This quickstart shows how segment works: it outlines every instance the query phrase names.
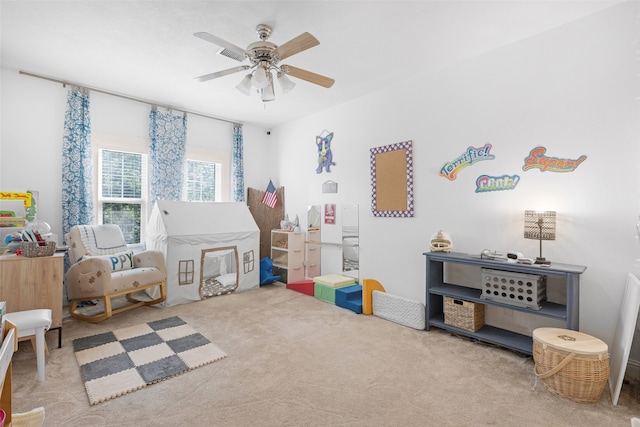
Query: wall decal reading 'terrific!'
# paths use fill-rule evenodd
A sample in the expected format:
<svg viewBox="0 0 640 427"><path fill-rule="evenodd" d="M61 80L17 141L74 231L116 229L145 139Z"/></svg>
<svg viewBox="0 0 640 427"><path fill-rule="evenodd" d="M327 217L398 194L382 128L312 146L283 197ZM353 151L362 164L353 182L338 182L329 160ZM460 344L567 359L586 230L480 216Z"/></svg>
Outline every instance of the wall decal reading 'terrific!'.
<svg viewBox="0 0 640 427"><path fill-rule="evenodd" d="M489 153L492 147L492 144L486 144L482 147L474 148L475 147L470 147L461 155L452 161L444 164L440 171L439 175L451 180L455 180L459 171L466 167L483 160L491 160L495 158L495 156Z"/></svg>

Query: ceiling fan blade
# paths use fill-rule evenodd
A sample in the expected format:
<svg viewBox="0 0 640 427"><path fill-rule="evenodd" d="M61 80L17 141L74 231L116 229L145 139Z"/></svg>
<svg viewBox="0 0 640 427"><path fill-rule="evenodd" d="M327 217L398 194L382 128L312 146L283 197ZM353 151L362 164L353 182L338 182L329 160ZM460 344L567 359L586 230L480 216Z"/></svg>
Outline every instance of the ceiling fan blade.
<svg viewBox="0 0 640 427"><path fill-rule="evenodd" d="M193 35L199 38L221 47L232 52L234 55L224 55L226 56L239 61L246 59L245 55L246 53L245 49L243 49L237 46L218 37L206 32L198 32Z"/></svg>
<svg viewBox="0 0 640 427"><path fill-rule="evenodd" d="M283 44L276 49L276 53L277 52L280 59L281 60L308 49L315 46L319 44L319 42L314 36L307 32L305 32Z"/></svg>
<svg viewBox="0 0 640 427"><path fill-rule="evenodd" d="M247 65L239 66L224 70L212 73L197 77L196 78L198 81L203 82L231 74L242 71L250 69L251 67Z"/></svg>
<svg viewBox="0 0 640 427"><path fill-rule="evenodd" d="M324 76L302 69L288 65L284 65L280 68L287 74L307 81L321 86L326 88L330 88L335 82L335 80L331 78Z"/></svg>

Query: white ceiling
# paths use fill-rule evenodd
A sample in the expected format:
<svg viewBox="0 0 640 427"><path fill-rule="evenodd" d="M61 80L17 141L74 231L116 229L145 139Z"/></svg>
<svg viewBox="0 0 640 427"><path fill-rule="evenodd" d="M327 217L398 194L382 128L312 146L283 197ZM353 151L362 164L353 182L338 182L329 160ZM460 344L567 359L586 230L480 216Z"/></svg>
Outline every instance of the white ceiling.
<svg viewBox="0 0 640 427"><path fill-rule="evenodd" d="M20 70L189 110L241 122L270 127L323 110L415 76L483 53L564 24L620 2L612 0L598 1L533 1L513 0L491 1L188 1L97 1L13 1L1 0L1 65L11 70ZM321 41L319 45L289 58L283 62L336 79L336 83L328 89L291 77L297 84L291 93L282 96L276 83L276 101L263 104L256 95L247 97L234 88L244 76L241 72L200 84L194 77L240 65L236 61L216 54L217 47L193 36L195 32L206 31L243 48L258 39L255 28L260 23L272 25L273 33L269 41L279 45L306 31Z"/></svg>

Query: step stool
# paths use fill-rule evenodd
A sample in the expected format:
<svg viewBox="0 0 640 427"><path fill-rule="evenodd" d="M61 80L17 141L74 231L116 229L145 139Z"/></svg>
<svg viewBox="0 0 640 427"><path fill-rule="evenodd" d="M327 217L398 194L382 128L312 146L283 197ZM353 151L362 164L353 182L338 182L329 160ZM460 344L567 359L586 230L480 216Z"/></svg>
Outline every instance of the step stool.
<svg viewBox="0 0 640 427"><path fill-rule="evenodd" d="M335 296L335 304L340 307L350 310L357 314L362 314L362 286L358 284L341 288L336 289Z"/></svg>

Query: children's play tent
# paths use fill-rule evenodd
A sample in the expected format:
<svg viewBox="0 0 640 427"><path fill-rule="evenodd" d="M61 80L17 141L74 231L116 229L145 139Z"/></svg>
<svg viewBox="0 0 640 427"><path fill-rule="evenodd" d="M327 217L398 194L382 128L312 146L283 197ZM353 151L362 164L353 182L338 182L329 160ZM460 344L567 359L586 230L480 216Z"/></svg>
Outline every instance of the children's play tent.
<svg viewBox="0 0 640 427"><path fill-rule="evenodd" d="M242 203L207 203L164 201L157 201L152 211L148 223L146 243L147 249L161 250L165 255L167 274L167 298L163 305L169 306L200 300L204 297L257 288L260 276L259 259L260 232L247 206Z"/></svg>

